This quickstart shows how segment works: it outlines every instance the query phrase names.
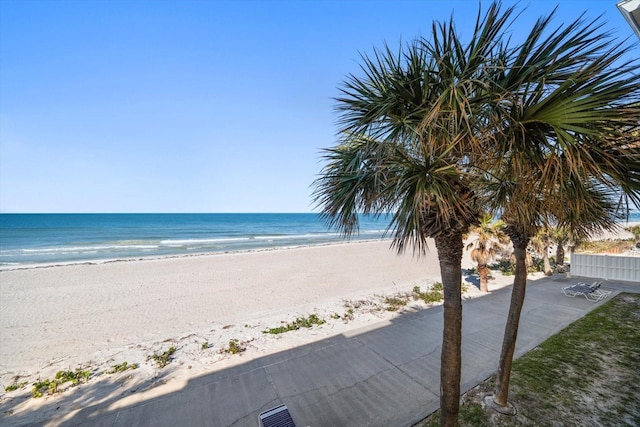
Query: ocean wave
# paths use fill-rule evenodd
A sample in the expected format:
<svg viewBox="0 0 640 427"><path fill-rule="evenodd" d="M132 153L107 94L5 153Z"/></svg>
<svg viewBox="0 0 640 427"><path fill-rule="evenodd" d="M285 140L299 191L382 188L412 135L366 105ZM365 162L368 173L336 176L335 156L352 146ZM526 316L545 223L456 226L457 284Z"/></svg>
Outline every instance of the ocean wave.
<svg viewBox="0 0 640 427"><path fill-rule="evenodd" d="M299 234L257 235L250 235L234 237L207 238L193 239L169 239L161 240L160 244L164 246L175 246L198 245L216 244L225 243L237 243L257 241L293 240L308 239L337 238L341 237L339 233L310 233L306 234Z"/></svg>
<svg viewBox="0 0 640 427"><path fill-rule="evenodd" d="M41 264L55 264L73 262L96 262L107 259L133 259L138 257L173 256L206 253L229 252L248 250L263 250L338 242L343 240L340 233L327 232L321 233L309 232L296 234L283 234L273 233L261 235L224 236L216 237L122 240L106 242L49 246L14 248L0 248L0 266L10 267L18 265ZM382 236L382 231L367 230L362 231L351 240L369 239Z"/></svg>

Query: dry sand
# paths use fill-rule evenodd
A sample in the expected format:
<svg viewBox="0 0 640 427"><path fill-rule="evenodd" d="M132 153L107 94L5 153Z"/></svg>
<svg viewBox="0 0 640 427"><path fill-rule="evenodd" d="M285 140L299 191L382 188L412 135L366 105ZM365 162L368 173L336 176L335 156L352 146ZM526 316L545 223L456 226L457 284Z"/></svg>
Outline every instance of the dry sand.
<svg viewBox="0 0 640 427"><path fill-rule="evenodd" d="M366 242L269 251L61 266L0 272L2 291L0 373L33 374L53 361L63 359L61 367L86 362L95 352L146 342L160 341L189 333L201 334L203 339L215 337L210 332L227 325L242 327L274 319L276 323L320 310L338 309L343 299L363 298L376 293L390 293L410 290L412 286L439 278L439 267L435 255L417 259L408 254L400 257L389 251L389 242Z"/></svg>
<svg viewBox="0 0 640 427"><path fill-rule="evenodd" d="M430 243L431 253L419 259L408 253L398 257L390 247L390 241L370 241L263 251L59 266L0 271L1 308L0 317L0 386L26 382L23 388L9 393L0 388L0 410L24 414L31 412L35 421L53 417L38 407L57 398L62 406L55 417L72 410L63 406L74 399L62 399L65 394L78 393L90 385L97 401L118 393L119 383L126 382L128 389L136 389L135 399L145 399L145 391L178 388L188 378L265 355L383 321L398 314L385 309L384 296L410 292L415 285L424 289L441 278L434 244ZM91 370L90 384L38 399L30 398L31 386L36 380L54 378L56 371L77 369ZM324 325L278 335L265 334L261 331L314 313L328 322ZM172 346L178 348L170 365L162 370L148 357L168 350ZM100 374L125 361L140 368L115 375ZM247 350L238 355L225 353L232 339ZM424 307L423 303L411 301L408 310ZM471 261L465 257L465 267L471 267ZM480 293L473 285L469 294ZM355 309L352 317L349 308Z"/></svg>

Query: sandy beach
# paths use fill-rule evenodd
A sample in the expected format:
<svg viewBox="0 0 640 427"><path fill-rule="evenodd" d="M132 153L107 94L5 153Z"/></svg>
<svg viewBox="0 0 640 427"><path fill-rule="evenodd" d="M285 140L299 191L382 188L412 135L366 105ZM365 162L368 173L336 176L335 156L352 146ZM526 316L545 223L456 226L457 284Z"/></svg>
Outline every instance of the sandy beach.
<svg viewBox="0 0 640 427"><path fill-rule="evenodd" d="M82 393L84 385L38 399L31 398L31 386L36 381L54 377L57 371L81 369L92 372L90 382L97 401L113 396L124 382L137 393L127 399L145 399L146 393L179 388L186 379L272 353L392 319L399 311L389 311L384 298L409 294L414 285L426 289L441 278L435 245L430 243L431 253L415 258L411 252L398 256L386 240L246 252L58 266L0 271L2 302L0 314L0 385L25 384L16 391L0 391L0 409L33 414L34 422L52 416L37 409L44 403L70 393ZM316 313L326 324L275 335L262 332ZM171 347L177 348L169 366L161 368L149 357L164 352ZM474 278L468 278L465 298L482 297ZM138 365L137 369L113 375L104 374L122 362ZM510 285L513 278L499 275L489 283L490 290ZM424 309L425 303L411 299L400 311ZM226 352L234 339L244 350L240 355ZM463 268L473 267L468 253L464 252ZM73 409L62 406L56 417Z"/></svg>
<svg viewBox="0 0 640 427"><path fill-rule="evenodd" d="M13 411L34 411L34 419L47 415L34 410L43 402L82 387L38 399L30 398L31 386L35 381L54 377L59 370L91 370L94 388L104 382L104 397L118 391L111 376L99 375L119 363L137 364L139 368L122 374L122 381L139 382L141 390L152 389L161 369L148 356L162 353L172 346L177 349L169 366L164 369L162 383L165 387L179 387L180 380L354 329L392 317L398 313L385 310L384 297L409 292L415 285L424 289L441 278L434 244L427 256L416 258L410 252L399 256L391 249L389 240L336 244L264 251L45 267L0 272L2 307L0 311L0 384L4 387L16 383L27 383L21 390L0 393L0 404L10 404ZM264 330L282 325L314 313L327 322L320 326L276 335L264 334ZM246 350L240 354L225 353L231 340L236 340ZM416 309L425 303L412 302L405 309ZM471 261L465 256L465 267L471 267Z"/></svg>

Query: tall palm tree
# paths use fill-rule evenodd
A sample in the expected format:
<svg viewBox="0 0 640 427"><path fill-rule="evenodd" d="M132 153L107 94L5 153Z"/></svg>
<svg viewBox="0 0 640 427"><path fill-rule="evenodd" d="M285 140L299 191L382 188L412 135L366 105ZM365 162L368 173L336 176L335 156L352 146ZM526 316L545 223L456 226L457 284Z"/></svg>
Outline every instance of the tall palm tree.
<svg viewBox="0 0 640 427"><path fill-rule="evenodd" d="M509 380L521 310L524 302L526 283L525 257L527 244L540 227L554 224L568 229L574 236L585 236L597 231L612 228L627 204L640 202L640 148L624 140L640 124L640 80L634 73L638 66L637 61L623 63L621 59L629 48L617 43L609 33L603 32L601 20L585 21L582 17L564 27L550 29L552 14L539 19L523 43L513 50L505 49L504 73L495 82L500 96L495 106L493 119L502 124L502 129L494 134L496 161L489 175L495 181L484 188L492 194L491 202L506 224L505 231L512 240L517 262L511 301L499 364L494 404L503 409L507 407Z"/></svg>
<svg viewBox="0 0 640 427"><path fill-rule="evenodd" d="M401 253L410 246L417 255L426 252L429 238L433 238L438 255L444 289L444 321L441 357L440 425L456 426L459 407L461 359L461 263L464 246L463 234L480 219L482 201L473 190L475 165L486 152L484 110L489 100L484 81L489 57L494 59L513 8L500 15L498 5L494 4L483 17L479 12L470 42L463 46L452 22L433 24L429 39L416 40L395 53L387 47L374 51L373 56L362 55L362 77L350 75L341 89L342 94L337 100L341 139L337 146L324 152L326 163L315 185L315 197L322 210L321 216L348 236L358 229L358 212L369 213L392 212L393 246Z"/></svg>
<svg viewBox="0 0 640 427"><path fill-rule="evenodd" d="M488 265L495 257L498 251L503 248L506 243L508 243L508 238L502 230L504 224L501 220L495 221L489 213L482 216L478 225L472 226L471 230L476 236L475 240L467 245L467 250L473 248L470 255L472 260L477 263L480 282L480 288L481 292L488 292L488 283L489 269Z"/></svg>

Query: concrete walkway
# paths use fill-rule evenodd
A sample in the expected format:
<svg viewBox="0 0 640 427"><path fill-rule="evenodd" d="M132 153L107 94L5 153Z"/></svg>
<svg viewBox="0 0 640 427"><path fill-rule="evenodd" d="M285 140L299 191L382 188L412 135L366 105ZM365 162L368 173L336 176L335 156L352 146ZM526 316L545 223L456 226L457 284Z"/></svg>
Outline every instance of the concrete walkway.
<svg viewBox="0 0 640 427"><path fill-rule="evenodd" d="M281 404L286 404L297 426L410 426L427 416L439 407L439 374L442 325L442 306L402 315L392 322L381 323L354 332L251 361L245 364L192 379L180 391L114 410L115 402L86 406L78 411L66 425L117 426L258 426L258 413ZM511 286L482 297L466 301L463 305L462 390L466 391L488 377L496 370L511 292ZM582 297L568 298L562 294L561 287L580 281L575 279L554 279L529 281L518 337L516 356L523 354L607 300L595 304ZM640 292L640 285L605 283L603 289L615 290L610 299L620 290Z"/></svg>

